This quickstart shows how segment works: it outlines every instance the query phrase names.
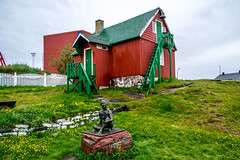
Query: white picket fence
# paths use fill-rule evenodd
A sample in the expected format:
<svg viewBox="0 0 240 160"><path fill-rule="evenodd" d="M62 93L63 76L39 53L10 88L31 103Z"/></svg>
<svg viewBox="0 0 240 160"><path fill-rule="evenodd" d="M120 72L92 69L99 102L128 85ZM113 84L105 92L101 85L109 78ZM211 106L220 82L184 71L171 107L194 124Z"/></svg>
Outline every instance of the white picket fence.
<svg viewBox="0 0 240 160"><path fill-rule="evenodd" d="M46 72L44 75L32 74L21 74L17 75L15 72L12 76L12 74L0 73L0 85L3 86L14 86L18 85L23 86L50 86L63 85L67 84L67 76L65 75L60 75L54 74L50 75L46 75Z"/></svg>

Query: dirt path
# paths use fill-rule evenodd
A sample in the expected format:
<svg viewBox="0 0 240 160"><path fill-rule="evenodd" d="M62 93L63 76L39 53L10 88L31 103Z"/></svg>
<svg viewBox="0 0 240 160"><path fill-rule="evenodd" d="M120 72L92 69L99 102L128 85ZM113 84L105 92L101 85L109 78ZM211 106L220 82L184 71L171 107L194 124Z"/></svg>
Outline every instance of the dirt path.
<svg viewBox="0 0 240 160"><path fill-rule="evenodd" d="M170 89L160 92L156 93L159 94L165 94L169 93L182 89L188 88L190 86L183 86L185 87L174 88Z"/></svg>
<svg viewBox="0 0 240 160"><path fill-rule="evenodd" d="M136 92L134 91L123 91L123 95L124 94L128 96L138 100L143 99L145 98L145 94Z"/></svg>
<svg viewBox="0 0 240 160"><path fill-rule="evenodd" d="M135 91L123 91L123 95L124 94L130 97L134 98L135 99L130 101L142 100L140 99L145 99L146 97L144 93L139 93ZM189 85L187 86L176 88L169 89L161 92L156 93L158 94L166 94L182 89L188 88L189 86ZM96 101L98 99L104 99L110 103L121 103L130 102L128 101L123 101L115 99L109 99L102 97L98 97L97 99L96 97Z"/></svg>

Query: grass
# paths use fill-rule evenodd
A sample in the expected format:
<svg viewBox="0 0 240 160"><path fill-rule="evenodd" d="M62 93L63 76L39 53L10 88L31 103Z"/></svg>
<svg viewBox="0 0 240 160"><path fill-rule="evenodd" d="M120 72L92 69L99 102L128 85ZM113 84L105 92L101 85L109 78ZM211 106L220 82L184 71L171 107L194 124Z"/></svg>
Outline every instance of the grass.
<svg viewBox="0 0 240 160"><path fill-rule="evenodd" d="M14 74L15 71L18 74L32 73L35 74L43 74L45 73L50 74L50 72L48 71L43 71L39 68L33 68L29 66L26 64L11 64L13 65L8 65L4 67L2 66L0 66L0 73L5 73Z"/></svg>
<svg viewBox="0 0 240 160"><path fill-rule="evenodd" d="M1 91L0 98L1 101L14 100L18 101L15 108L11 109L1 110L0 113L1 118L0 121L0 127L3 128L12 127L16 124L27 124L33 127L36 126L41 126L45 122L52 122L52 119L66 118L75 116L79 113L86 113L90 111L100 110L101 108L98 103L98 101L94 101L88 96L86 94L73 92L74 93L65 93L64 90L67 86L47 87L37 87L27 86L23 87L17 86L19 87L1 87Z"/></svg>
<svg viewBox="0 0 240 160"><path fill-rule="evenodd" d="M94 122L78 128L41 133L32 133L28 136L24 137L9 136L5 138L0 138L0 159L61 159L65 157L76 157L80 159L127 159L131 158L136 159L240 159L240 82L232 81L211 81L207 80L191 81L181 81L175 80L171 82L166 81L152 89L147 97L141 100L136 100L126 97L122 92L128 90L138 90L133 88L127 88L112 90L109 89L100 91L100 96L111 99L128 100L135 100L119 104L109 104L109 108L126 105L130 108L130 112L122 112L114 115L114 125L118 128L123 128L130 132L133 138L133 148L122 153L116 152L108 157L101 154L86 156L81 149L81 135L82 131L91 129L98 122ZM0 100L7 100L8 97L18 100L16 108L0 111L0 123L2 128L11 126L21 121L26 124L39 125L45 121L51 122L53 116L60 117L66 117L77 114L79 112L86 112L92 110L100 110L99 101L92 100L94 97L78 93L68 93L64 92L65 86L59 86L55 87L1 87ZM189 83L193 83L187 88L167 94L156 94L162 91L171 88L176 88L191 84ZM33 97L32 104L23 100ZM36 146L37 150L32 149L30 146Z"/></svg>

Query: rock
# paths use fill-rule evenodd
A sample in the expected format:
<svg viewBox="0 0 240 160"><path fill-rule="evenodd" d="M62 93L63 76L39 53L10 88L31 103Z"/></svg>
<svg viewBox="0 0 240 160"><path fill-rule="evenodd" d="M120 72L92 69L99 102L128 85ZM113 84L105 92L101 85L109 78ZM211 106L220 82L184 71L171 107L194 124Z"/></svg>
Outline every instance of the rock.
<svg viewBox="0 0 240 160"><path fill-rule="evenodd" d="M15 128L11 131L14 132L18 132L19 130L19 128Z"/></svg>
<svg viewBox="0 0 240 160"><path fill-rule="evenodd" d="M93 117L98 116L100 115L97 113L93 113L92 116L95 116Z"/></svg>
<svg viewBox="0 0 240 160"><path fill-rule="evenodd" d="M0 133L4 133L11 132L12 129L10 128L6 128L4 129L0 129Z"/></svg>
<svg viewBox="0 0 240 160"><path fill-rule="evenodd" d="M61 124L63 124L61 123L68 121L65 119L60 119L56 120L56 123Z"/></svg>
<svg viewBox="0 0 240 160"><path fill-rule="evenodd" d="M110 86L113 87L130 87L134 86L137 87L141 86L144 80L144 77L140 75L138 75L136 76L121 77L113 78L110 80Z"/></svg>
<svg viewBox="0 0 240 160"><path fill-rule="evenodd" d="M77 117L73 117L72 120L73 121L78 122L83 119L82 116L75 116Z"/></svg>
<svg viewBox="0 0 240 160"><path fill-rule="evenodd" d="M67 126L61 126L61 129L67 129Z"/></svg>
<svg viewBox="0 0 240 160"><path fill-rule="evenodd" d="M3 135L17 135L17 132L10 132L8 133L3 133Z"/></svg>
<svg viewBox="0 0 240 160"><path fill-rule="evenodd" d="M106 154L110 154L115 150L113 149L117 148L121 151L123 151L129 148L132 144L132 137L130 133L126 131L122 131L122 132L117 133L101 137L99 136L83 133L82 134L81 145L83 152L85 152L87 155L91 153L96 153L100 151L104 152Z"/></svg>
<svg viewBox="0 0 240 160"><path fill-rule="evenodd" d="M73 125L70 125L69 128L75 128L77 126Z"/></svg>
<svg viewBox="0 0 240 160"><path fill-rule="evenodd" d="M78 160L78 158L76 157L65 157L61 160Z"/></svg>
<svg viewBox="0 0 240 160"><path fill-rule="evenodd" d="M72 121L65 121L67 122L63 122L62 125L65 126L74 124L74 122Z"/></svg>
<svg viewBox="0 0 240 160"><path fill-rule="evenodd" d="M0 135L1 136L2 136L1 132Z"/></svg>
<svg viewBox="0 0 240 160"><path fill-rule="evenodd" d="M91 116L91 114L84 114L83 117L87 117Z"/></svg>
<svg viewBox="0 0 240 160"><path fill-rule="evenodd" d="M51 128L52 126L52 124L48 123L43 123L43 127Z"/></svg>
<svg viewBox="0 0 240 160"><path fill-rule="evenodd" d="M81 126L85 124L84 122L81 122L80 126L81 124Z"/></svg>
<svg viewBox="0 0 240 160"><path fill-rule="evenodd" d="M30 128L29 131L30 132L36 129L34 128Z"/></svg>
<svg viewBox="0 0 240 160"><path fill-rule="evenodd" d="M26 125L19 124L15 125L15 128L23 128L27 129L29 126L30 125Z"/></svg>
<svg viewBox="0 0 240 160"><path fill-rule="evenodd" d="M47 129L47 127L37 127L34 129L32 130L38 131L42 131Z"/></svg>
<svg viewBox="0 0 240 160"><path fill-rule="evenodd" d="M54 124L53 123L52 128L56 129L60 129L61 125L60 127L60 124Z"/></svg>
<svg viewBox="0 0 240 160"><path fill-rule="evenodd" d="M29 130L27 129L21 128L17 131L20 132L29 132Z"/></svg>
<svg viewBox="0 0 240 160"><path fill-rule="evenodd" d="M26 135L28 133L24 132L18 132L19 137L21 135Z"/></svg>

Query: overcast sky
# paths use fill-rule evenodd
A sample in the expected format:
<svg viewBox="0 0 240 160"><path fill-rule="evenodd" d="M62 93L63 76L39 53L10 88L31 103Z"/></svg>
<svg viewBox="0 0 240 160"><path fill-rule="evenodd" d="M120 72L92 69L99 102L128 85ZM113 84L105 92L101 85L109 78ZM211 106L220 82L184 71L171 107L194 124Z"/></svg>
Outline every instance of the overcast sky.
<svg viewBox="0 0 240 160"><path fill-rule="evenodd" d="M162 8L165 13L167 22L172 33L175 37L175 43L178 50L176 53L176 71L179 67L179 79L214 79L219 73L219 65L221 65L222 72L230 73L240 71L240 0L122 0L120 1L110 0L20 0L0 0L0 49L7 64L22 63L32 66L32 59L31 52L36 52L35 66L43 68L43 35L72 31L82 29L93 33L95 28L95 20L100 19L104 20L104 26L107 27L123 21L158 7Z"/></svg>

